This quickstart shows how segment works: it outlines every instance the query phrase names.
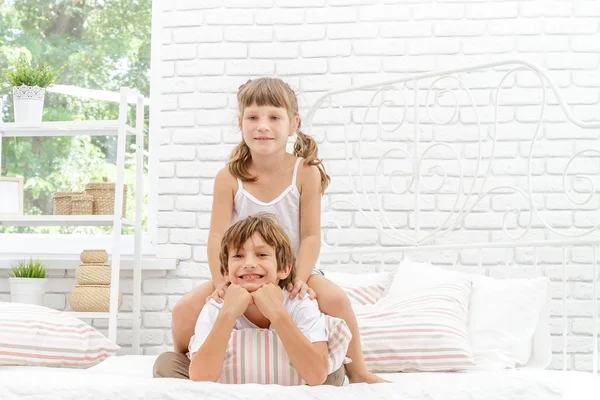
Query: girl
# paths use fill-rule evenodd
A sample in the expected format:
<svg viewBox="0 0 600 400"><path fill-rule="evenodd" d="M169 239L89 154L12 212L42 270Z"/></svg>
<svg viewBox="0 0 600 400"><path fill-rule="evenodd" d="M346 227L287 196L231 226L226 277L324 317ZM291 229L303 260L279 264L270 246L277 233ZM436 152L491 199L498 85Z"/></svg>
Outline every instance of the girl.
<svg viewBox="0 0 600 400"><path fill-rule="evenodd" d="M220 302L225 295L227 284L220 272L219 253L221 238L230 225L248 216L263 212L274 214L290 238L297 257L297 275L287 288L292 299L298 294L301 299L307 292L311 298L318 298L319 307L323 313L345 320L353 335L347 354L353 361L345 366L350 383L362 382L375 383L385 381L367 370L362 353L358 325L348 298L340 288L324 277L320 271L314 269L320 250L320 231L321 197L329 183L330 179L317 155L317 143L299 130L301 125L296 95L286 83L276 78L260 78L240 86L237 96L239 112L238 124L242 134L242 140L232 153L226 167L217 174L214 185L214 193L207 252L212 280L200 286L183 297L174 308L172 318L172 329L175 351L185 353L194 331L195 322L209 296ZM293 155L286 152L287 141L295 132L297 136Z"/></svg>

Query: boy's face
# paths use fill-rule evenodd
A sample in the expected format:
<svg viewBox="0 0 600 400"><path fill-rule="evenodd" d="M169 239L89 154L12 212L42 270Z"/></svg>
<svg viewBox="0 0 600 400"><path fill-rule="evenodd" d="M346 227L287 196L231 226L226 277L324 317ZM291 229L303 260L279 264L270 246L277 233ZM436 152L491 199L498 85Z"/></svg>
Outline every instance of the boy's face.
<svg viewBox="0 0 600 400"><path fill-rule="evenodd" d="M245 242L240 249L231 249L228 256L228 270L225 275L225 280L231 283L237 284L245 288L248 292L252 292L260 288L263 284L270 283L277 285L281 279L285 279L290 272L292 266L287 266L284 270L278 271L275 249L266 243L258 232L255 232L252 237Z"/></svg>

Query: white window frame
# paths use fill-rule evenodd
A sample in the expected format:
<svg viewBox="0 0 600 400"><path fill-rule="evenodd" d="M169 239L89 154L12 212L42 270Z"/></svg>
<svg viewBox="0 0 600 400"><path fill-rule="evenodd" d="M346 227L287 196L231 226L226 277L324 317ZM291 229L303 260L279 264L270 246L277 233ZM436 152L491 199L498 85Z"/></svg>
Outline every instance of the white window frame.
<svg viewBox="0 0 600 400"><path fill-rule="evenodd" d="M142 235L142 256L148 258L155 258L157 249L158 187L159 150L161 95L160 81L161 77L160 68L160 56L162 25L162 15L161 2L153 0L152 5L151 30L151 56L150 99L149 121L148 178L145 189L148 196L147 219L147 228ZM0 258L6 261L25 257L36 257L42 259L70 259L77 258L82 249L107 249L110 253L112 249L112 234L87 235L81 234L36 234L0 233ZM134 252L134 235L123 235L121 251L124 257L132 256ZM0 261L0 269L7 267L5 262Z"/></svg>

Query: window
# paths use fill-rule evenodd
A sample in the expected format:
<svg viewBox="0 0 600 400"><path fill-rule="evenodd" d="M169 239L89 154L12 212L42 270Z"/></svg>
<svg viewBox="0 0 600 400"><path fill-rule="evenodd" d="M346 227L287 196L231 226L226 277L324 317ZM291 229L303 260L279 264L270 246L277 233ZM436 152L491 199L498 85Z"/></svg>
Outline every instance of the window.
<svg viewBox="0 0 600 400"><path fill-rule="evenodd" d="M58 0L0 0L0 28L4 34L0 37L0 71L20 57L27 57L35 63L46 63L56 68L64 67L55 84L118 93L122 86L138 89L146 98L150 97L152 2L148 0L82 0L65 2ZM79 137L3 138L0 176L23 176L25 184L24 214L53 214L53 193L63 191L83 191L87 182L100 181L106 176L113 182L115 177L116 137ZM67 249L65 233L69 233L68 240L71 244L79 240L85 243L85 235L92 234L95 242L111 228L93 227L0 227L0 252L17 251L12 245L28 237L28 249L35 252L30 240L38 239L40 253L51 243L62 240L61 252ZM118 103L49 92L45 96L44 121L118 119ZM145 253L149 252L148 245L153 245L156 212L152 210L155 185L152 180L152 159L149 155L150 108L145 106L145 165L144 228L151 236L146 236ZM135 183L135 160L134 137L128 137L125 179L129 186L127 204L129 218L133 218ZM8 96L9 88L4 87L0 93L3 98L2 120L13 121L12 98ZM134 125L134 108L131 108L130 124ZM126 242L124 252L130 252Z"/></svg>

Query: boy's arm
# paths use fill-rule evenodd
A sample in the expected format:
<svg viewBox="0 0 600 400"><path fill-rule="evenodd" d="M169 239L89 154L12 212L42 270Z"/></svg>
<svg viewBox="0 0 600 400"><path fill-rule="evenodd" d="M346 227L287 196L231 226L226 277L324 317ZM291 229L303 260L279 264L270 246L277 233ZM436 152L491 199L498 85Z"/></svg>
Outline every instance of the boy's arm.
<svg viewBox="0 0 600 400"><path fill-rule="evenodd" d="M299 329L285 308L283 308L283 312L279 313L271 321L289 357L292 364L302 378L310 385L320 385L327 379L328 371L328 351L327 342L317 342L311 343Z"/></svg>
<svg viewBox="0 0 600 400"><path fill-rule="evenodd" d="M226 350L230 336L235 325L236 318L231 313L222 311L218 315L206 339L197 351L192 355L189 370L189 376L192 381L209 381L216 382L221 374L223 364Z"/></svg>
<svg viewBox="0 0 600 400"><path fill-rule="evenodd" d="M252 302L252 296L243 288L238 285L232 284L226 294L223 305L219 312L219 305L212 299L204 306L196 325L194 338L190 346L190 351L192 355L189 370L189 378L194 381L209 381L216 382L221 375L226 349L233 329L237 320L246 310Z"/></svg>
<svg viewBox="0 0 600 400"><path fill-rule="evenodd" d="M302 378L310 385L320 385L326 380L328 371L328 355L326 327L316 302L308 299L296 300L298 305L293 312L294 318L283 304L285 295L281 289L270 282L251 294L255 304L264 316L269 319L284 347L292 364ZM300 327L305 330L306 334L302 332Z"/></svg>

